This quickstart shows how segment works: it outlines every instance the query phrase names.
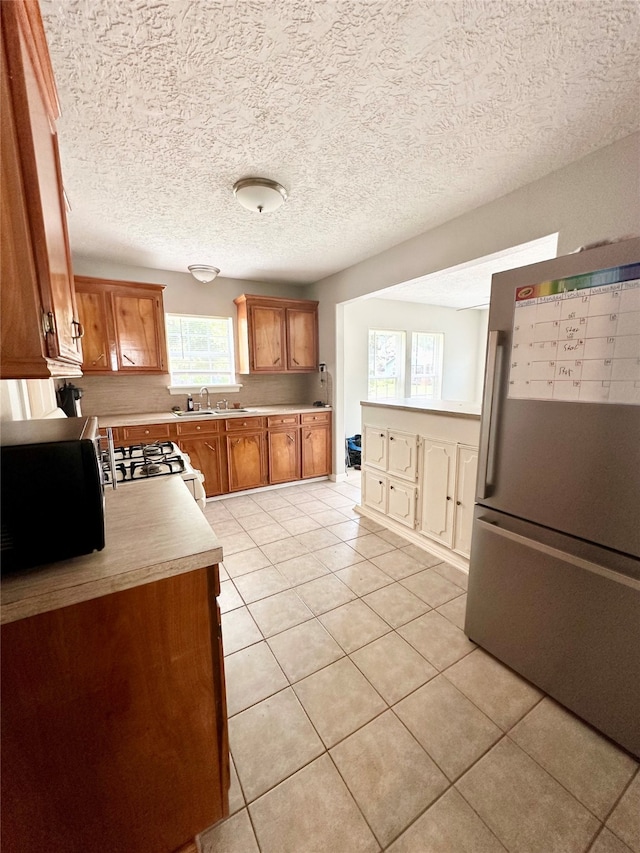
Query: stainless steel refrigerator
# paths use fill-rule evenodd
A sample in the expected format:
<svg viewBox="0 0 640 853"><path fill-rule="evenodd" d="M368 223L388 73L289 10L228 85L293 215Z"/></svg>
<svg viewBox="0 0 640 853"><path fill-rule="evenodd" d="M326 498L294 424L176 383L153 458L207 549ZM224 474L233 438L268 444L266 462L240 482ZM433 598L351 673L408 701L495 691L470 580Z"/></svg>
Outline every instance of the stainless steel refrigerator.
<svg viewBox="0 0 640 853"><path fill-rule="evenodd" d="M465 631L468 637L640 758L640 239L632 239L494 275L492 283L477 492L471 551Z"/></svg>

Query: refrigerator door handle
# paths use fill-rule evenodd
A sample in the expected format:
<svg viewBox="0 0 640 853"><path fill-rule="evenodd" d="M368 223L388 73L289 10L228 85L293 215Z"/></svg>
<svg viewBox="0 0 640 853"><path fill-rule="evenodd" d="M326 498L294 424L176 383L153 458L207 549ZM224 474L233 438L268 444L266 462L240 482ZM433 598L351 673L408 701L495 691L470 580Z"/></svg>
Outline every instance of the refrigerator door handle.
<svg viewBox="0 0 640 853"><path fill-rule="evenodd" d="M489 522L476 517L475 524L502 537L537 551L566 563L569 563L592 573L623 584L640 591L640 581L606 567L584 559L565 551L550 546L538 541L498 526L496 522Z"/></svg>
<svg viewBox="0 0 640 853"><path fill-rule="evenodd" d="M482 500L488 497L488 476L490 452L490 445L492 430L492 416L495 388L497 357L500 344L498 330L493 330L488 333L487 357L485 369L484 392L481 415L481 431L478 463L477 492L476 496L477 500Z"/></svg>

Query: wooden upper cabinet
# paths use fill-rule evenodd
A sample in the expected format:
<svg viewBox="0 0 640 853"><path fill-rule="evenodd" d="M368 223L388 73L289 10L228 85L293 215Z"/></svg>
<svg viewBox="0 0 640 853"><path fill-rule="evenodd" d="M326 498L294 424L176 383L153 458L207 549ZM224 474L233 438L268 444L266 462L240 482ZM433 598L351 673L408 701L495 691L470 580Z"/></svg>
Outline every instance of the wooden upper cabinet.
<svg viewBox="0 0 640 853"><path fill-rule="evenodd" d="M299 307L286 309L287 349L287 370L301 372L307 371L314 372L318 370L318 330L317 303L311 303L311 308Z"/></svg>
<svg viewBox="0 0 640 853"><path fill-rule="evenodd" d="M249 310L249 331L251 336L250 347L252 353L251 372L279 372L285 369L286 361L285 347L286 337L284 319L284 312L282 308L256 305L250 305Z"/></svg>
<svg viewBox="0 0 640 853"><path fill-rule="evenodd" d="M284 373L313 372L318 369L318 331L317 302L250 295L242 295L236 299L238 328L239 373Z"/></svg>
<svg viewBox="0 0 640 853"><path fill-rule="evenodd" d="M59 112L56 90L37 0L23 0L19 2L2 3L1 73L2 151L2 247L2 291L1 295L2 325L1 367L4 378L46 378L52 376L79 376L82 353L80 342L82 332L77 315L66 220L66 214L55 125Z"/></svg>
<svg viewBox="0 0 640 853"><path fill-rule="evenodd" d="M142 284L80 277L76 277L75 282L80 318L85 333L83 347L84 352L83 371L87 373L147 373L167 373L167 364L164 313L162 294L164 287L160 285Z"/></svg>

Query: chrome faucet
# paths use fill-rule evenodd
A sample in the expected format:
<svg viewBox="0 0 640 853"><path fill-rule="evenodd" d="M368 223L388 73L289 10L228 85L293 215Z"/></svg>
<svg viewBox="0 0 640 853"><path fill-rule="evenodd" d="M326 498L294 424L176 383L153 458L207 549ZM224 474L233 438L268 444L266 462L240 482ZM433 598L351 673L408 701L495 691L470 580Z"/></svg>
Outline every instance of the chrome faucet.
<svg viewBox="0 0 640 853"><path fill-rule="evenodd" d="M221 408L221 404L223 404L225 410L228 410L228 401L227 399L223 399L216 402L216 410L220 410Z"/></svg>
<svg viewBox="0 0 640 853"><path fill-rule="evenodd" d="M201 400L202 402L203 395L206 394L206 407L209 411L211 408L211 404L209 391L207 387L202 387L200 390L200 394Z"/></svg>

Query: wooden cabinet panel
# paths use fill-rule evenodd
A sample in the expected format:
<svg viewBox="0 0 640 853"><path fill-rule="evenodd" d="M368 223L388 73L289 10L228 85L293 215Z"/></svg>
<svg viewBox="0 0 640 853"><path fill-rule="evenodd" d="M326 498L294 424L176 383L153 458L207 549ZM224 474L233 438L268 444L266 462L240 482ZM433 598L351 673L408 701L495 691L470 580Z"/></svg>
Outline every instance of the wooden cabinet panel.
<svg viewBox="0 0 640 853"><path fill-rule="evenodd" d="M252 353L251 364L252 372L278 372L284 370L285 360L285 334L284 313L282 309L263 306L251 306L249 310L249 319L252 344Z"/></svg>
<svg viewBox="0 0 640 853"><path fill-rule="evenodd" d="M301 421L302 425L314 425L327 424L331 423L331 412L327 411L314 413L303 413L301 416Z"/></svg>
<svg viewBox="0 0 640 853"><path fill-rule="evenodd" d="M124 849L130 853L171 853L228 813L228 750L219 618L215 595L217 566L178 575L2 626L2 749L3 849L106 853Z"/></svg>
<svg viewBox="0 0 640 853"><path fill-rule="evenodd" d="M215 420L198 420L196 421L185 421L176 423L176 433L179 437L184 436L196 436L217 434L220 430L220 422Z"/></svg>
<svg viewBox="0 0 640 853"><path fill-rule="evenodd" d="M1 292L2 336L1 365L3 378L46 378L52 376L79 376L81 359L80 330L77 317L55 123L59 115L57 96L38 5L34 0L2 4L1 69L2 109L2 287Z"/></svg>
<svg viewBox="0 0 640 853"><path fill-rule="evenodd" d="M255 417L253 418L238 418L225 420L225 429L229 432L234 432L250 430L261 430L265 428L265 419L261 417Z"/></svg>
<svg viewBox="0 0 640 853"><path fill-rule="evenodd" d="M302 478L316 477L326 475L331 472L331 430L329 426L316 426L312 427L302 427Z"/></svg>
<svg viewBox="0 0 640 853"><path fill-rule="evenodd" d="M299 415L295 414L290 415L267 416L267 425L269 429L280 426L285 427L291 427L299 425Z"/></svg>
<svg viewBox="0 0 640 853"><path fill-rule="evenodd" d="M286 308L287 345L287 369L293 372L298 371L303 372L316 371L318 367L318 334L317 311L316 307L310 310L295 308Z"/></svg>
<svg viewBox="0 0 640 853"><path fill-rule="evenodd" d="M268 373L311 372L318 369L318 337L317 302L306 300L293 300L274 297L264 297L244 294L235 300L237 311L239 373Z"/></svg>
<svg viewBox="0 0 640 853"><path fill-rule="evenodd" d="M295 429L273 431L268 434L269 467L269 483L272 484L292 481L300 478L300 466L301 462L300 445L300 429Z"/></svg>
<svg viewBox="0 0 640 853"><path fill-rule="evenodd" d="M166 342L162 293L165 286L97 279L77 276L75 282L79 303L79 317L84 329L88 344L83 363L83 371L88 374L123 373L157 374L167 372Z"/></svg>
<svg viewBox="0 0 640 853"><path fill-rule="evenodd" d="M82 319L84 334L82 341L83 359L83 368L95 373L102 372L110 373L117 368L117 362L112 343L113 335L109 333L107 318L108 314L105 293L77 291L76 295L79 315Z"/></svg>
<svg viewBox="0 0 640 853"><path fill-rule="evenodd" d="M164 370L165 360L161 345L161 332L160 327L164 320L158 301L158 297L154 295L136 294L124 294L116 291L112 296L119 371L134 372L141 369L160 371Z"/></svg>
<svg viewBox="0 0 640 853"><path fill-rule="evenodd" d="M226 436L227 461L229 484L229 491L234 491L253 488L266 485L266 469L265 436L262 432Z"/></svg>
<svg viewBox="0 0 640 853"><path fill-rule="evenodd" d="M122 427L119 430L119 435L124 444L131 443L149 443L157 441L166 441L170 440L170 424L156 424L154 425L141 425Z"/></svg>
<svg viewBox="0 0 640 853"><path fill-rule="evenodd" d="M225 493L222 474L221 437L213 435L200 438L185 438L179 437L177 442L182 451L190 457L192 467L200 471L204 476L204 487L207 498Z"/></svg>

